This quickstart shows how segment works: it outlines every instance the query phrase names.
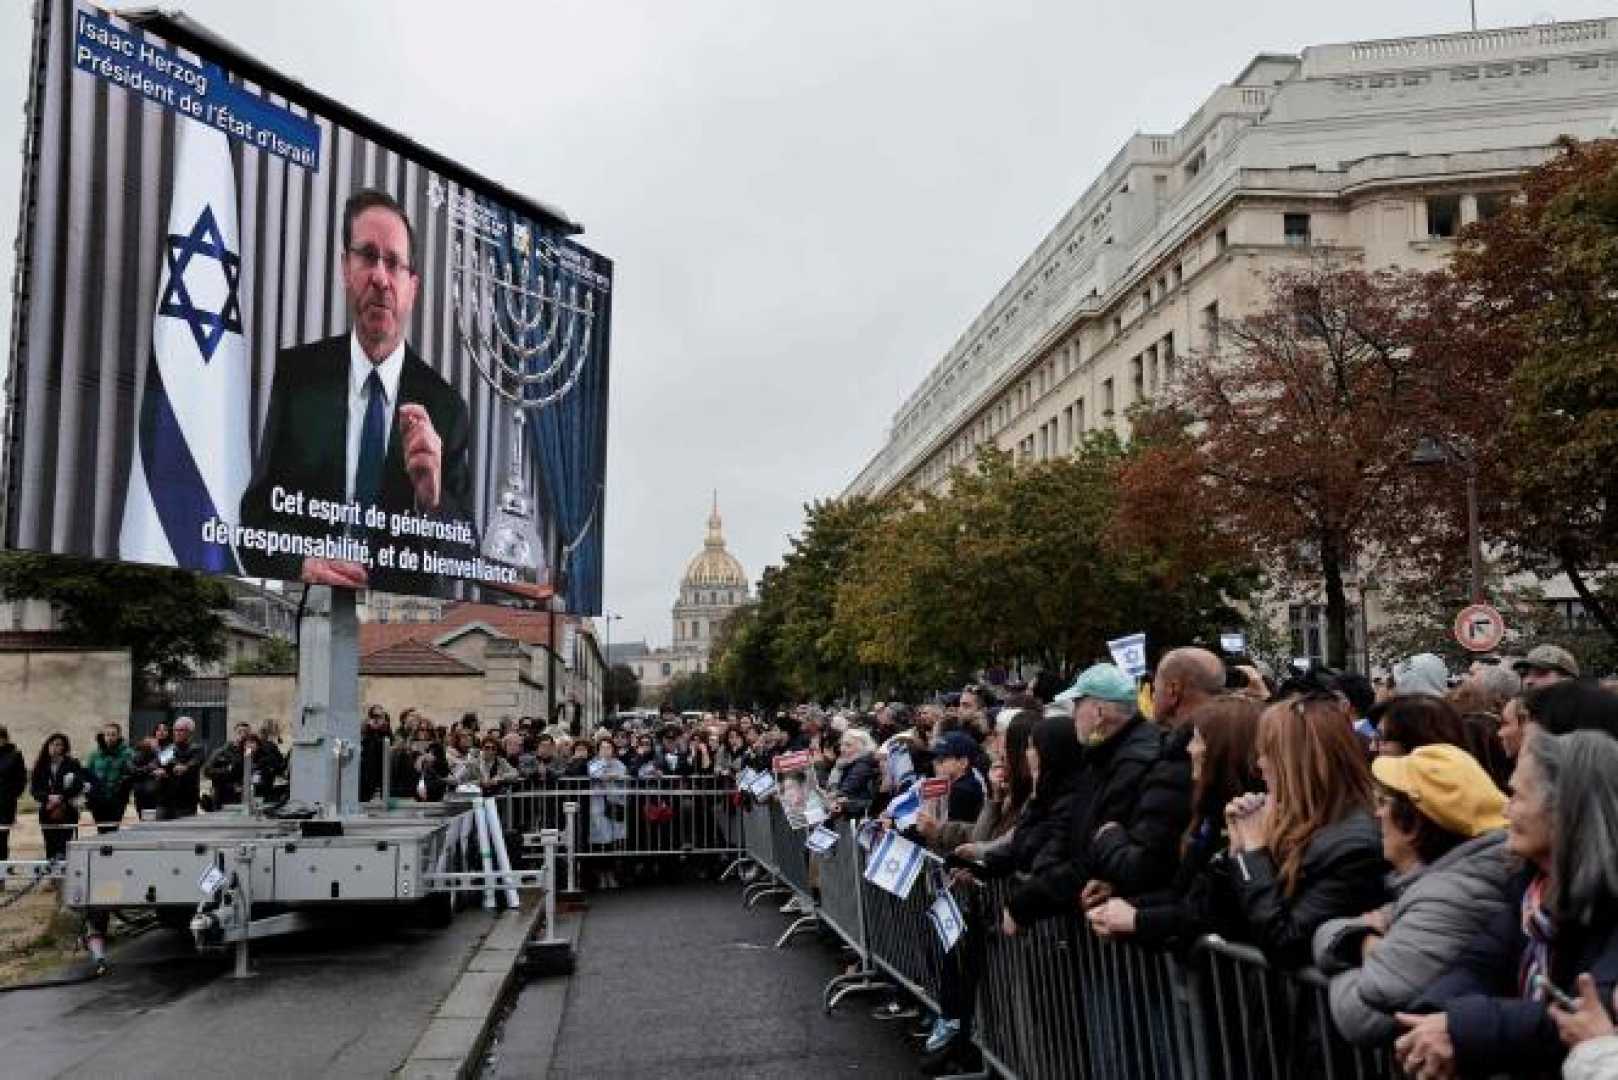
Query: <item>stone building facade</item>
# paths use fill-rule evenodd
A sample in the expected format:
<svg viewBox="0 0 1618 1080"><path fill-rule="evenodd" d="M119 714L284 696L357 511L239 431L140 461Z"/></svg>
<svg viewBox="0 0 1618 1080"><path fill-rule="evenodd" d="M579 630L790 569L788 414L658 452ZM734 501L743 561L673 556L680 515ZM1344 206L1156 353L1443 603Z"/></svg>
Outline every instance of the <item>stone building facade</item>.
<svg viewBox="0 0 1618 1080"><path fill-rule="evenodd" d="M683 574L672 610L671 646L649 649L644 642L624 643L613 648L613 662L630 666L640 680L643 703L656 701L670 682L680 675L708 672L713 641L720 628L734 611L752 601L749 582L742 564L726 547L716 495L708 521L703 548L690 559Z"/></svg>
<svg viewBox="0 0 1618 1080"><path fill-rule="evenodd" d="M1559 136L1608 137L1618 122L1618 18L1310 47L1297 54L1261 54L1207 99L1177 131L1132 137L894 414L886 443L844 491L849 495L942 487L952 468L972 462L978 447L990 444L1030 462L1068 453L1090 432L1107 429L1128 436L1126 410L1172 383L1178 361L1190 350L1217 350L1219 322L1256 311L1264 302L1268 273L1330 252L1361 267L1435 268L1448 256L1459 227L1491 214L1511 198L1518 175L1548 158ZM1304 656L1323 641L1321 605L1303 603L1277 615Z"/></svg>

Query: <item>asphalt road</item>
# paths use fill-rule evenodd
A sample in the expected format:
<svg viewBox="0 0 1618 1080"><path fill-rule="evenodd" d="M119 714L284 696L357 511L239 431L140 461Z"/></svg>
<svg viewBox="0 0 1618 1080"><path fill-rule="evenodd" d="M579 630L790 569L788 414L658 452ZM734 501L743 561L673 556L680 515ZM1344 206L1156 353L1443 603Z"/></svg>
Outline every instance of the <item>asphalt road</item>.
<svg viewBox="0 0 1618 1080"><path fill-rule="evenodd" d="M373 916L355 925L254 943L255 978L232 980L230 959L196 957L187 936L157 929L112 952L113 972L102 979L78 986L0 993L0 1074L10 1080L65 1077L173 1078L218 1075L240 1078L383 1078L401 1063L489 927L491 918L477 909L460 913L448 931L437 933L388 926L388 920Z"/></svg>
<svg viewBox="0 0 1618 1080"><path fill-rule="evenodd" d="M822 1013L820 994L825 981L840 970L836 952L807 934L778 951L772 945L788 921L767 903L745 911L735 883L635 888L592 895L577 949L577 970L569 984L549 1075L554 1080L621 1080L798 1078L819 1076L912 1077L918 1075L918 1058L906 1047L901 1024L873 1021L867 1013L879 1000L869 996L850 998L830 1017ZM495 1070L500 1077L535 1077L533 1048L524 1045L523 1002L519 998L504 1036L505 1067Z"/></svg>

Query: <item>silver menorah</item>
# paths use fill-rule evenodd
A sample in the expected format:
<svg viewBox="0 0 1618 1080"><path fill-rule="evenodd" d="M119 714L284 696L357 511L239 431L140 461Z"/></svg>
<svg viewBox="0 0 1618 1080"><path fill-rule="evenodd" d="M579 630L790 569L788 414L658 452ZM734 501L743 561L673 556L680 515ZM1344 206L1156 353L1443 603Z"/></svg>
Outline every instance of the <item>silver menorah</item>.
<svg viewBox="0 0 1618 1080"><path fill-rule="evenodd" d="M484 534L484 557L509 565L538 571L543 554L534 504L523 481L525 469L524 413L554 406L573 390L591 352L596 315L594 294L565 265L556 248L546 238L535 239L527 223L514 222L509 246L504 243L502 226L469 196L447 216L451 240L450 293L457 336L482 378L511 409L512 436L507 475ZM428 191L435 206L447 201L442 186Z"/></svg>

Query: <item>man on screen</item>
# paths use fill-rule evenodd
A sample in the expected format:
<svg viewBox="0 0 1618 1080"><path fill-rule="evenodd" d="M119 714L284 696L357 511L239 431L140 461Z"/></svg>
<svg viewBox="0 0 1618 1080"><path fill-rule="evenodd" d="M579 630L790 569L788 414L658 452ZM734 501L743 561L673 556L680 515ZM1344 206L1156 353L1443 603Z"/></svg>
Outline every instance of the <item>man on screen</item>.
<svg viewBox="0 0 1618 1080"><path fill-rule="evenodd" d="M469 559L477 551L472 511L468 408L461 396L403 341L420 285L413 230L403 208L386 193L365 189L351 196L343 209L341 270L352 327L349 333L280 352L253 477L241 501L243 527L311 537L348 536L366 541L373 566L351 559L268 553L242 545L243 563L250 574L353 588L389 588L399 584L399 571L375 564L376 553L387 544ZM466 523L461 539L398 535L357 522L331 519L338 506L378 509L390 518L399 513L439 523Z"/></svg>

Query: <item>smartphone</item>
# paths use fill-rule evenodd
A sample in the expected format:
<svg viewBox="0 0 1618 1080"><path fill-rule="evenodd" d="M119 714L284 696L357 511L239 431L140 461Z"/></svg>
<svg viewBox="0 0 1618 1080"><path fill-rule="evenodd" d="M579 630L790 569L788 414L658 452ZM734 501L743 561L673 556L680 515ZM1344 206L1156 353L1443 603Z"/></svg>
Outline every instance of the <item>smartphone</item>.
<svg viewBox="0 0 1618 1080"><path fill-rule="evenodd" d="M1577 1011L1579 1007L1579 1001L1564 992L1542 974L1536 974L1533 979L1534 988L1543 994L1560 1007L1568 1011Z"/></svg>

